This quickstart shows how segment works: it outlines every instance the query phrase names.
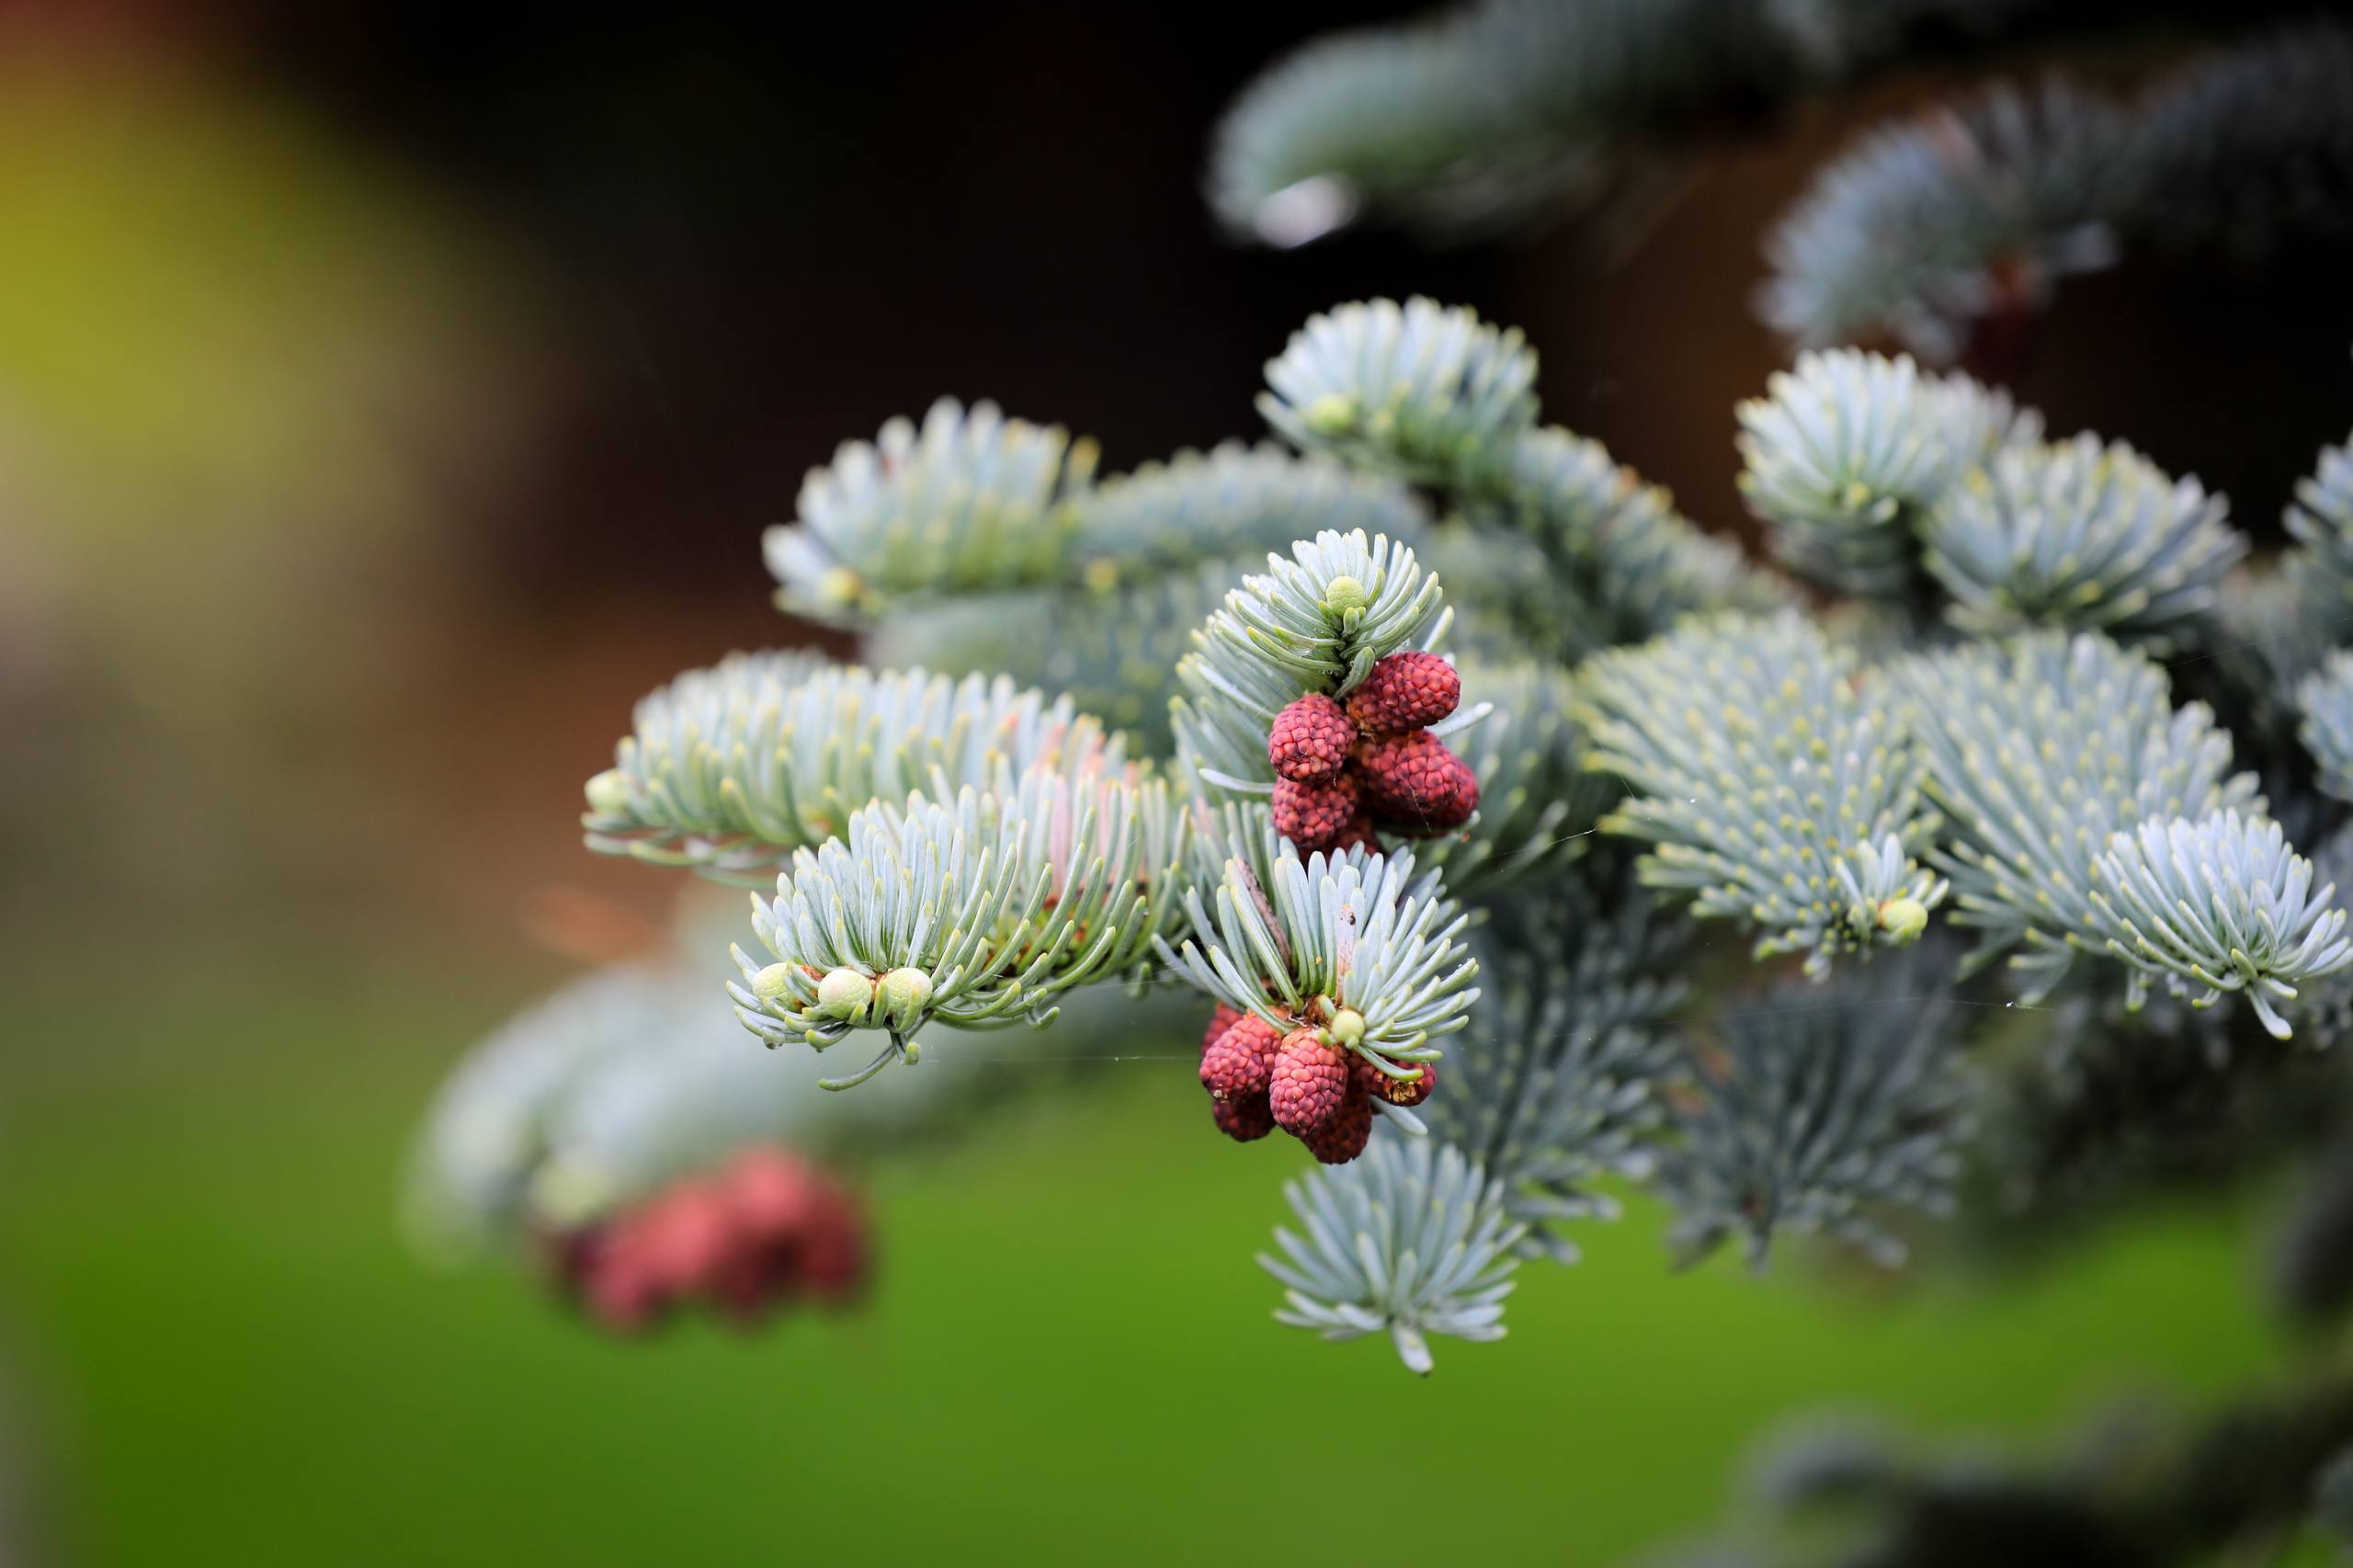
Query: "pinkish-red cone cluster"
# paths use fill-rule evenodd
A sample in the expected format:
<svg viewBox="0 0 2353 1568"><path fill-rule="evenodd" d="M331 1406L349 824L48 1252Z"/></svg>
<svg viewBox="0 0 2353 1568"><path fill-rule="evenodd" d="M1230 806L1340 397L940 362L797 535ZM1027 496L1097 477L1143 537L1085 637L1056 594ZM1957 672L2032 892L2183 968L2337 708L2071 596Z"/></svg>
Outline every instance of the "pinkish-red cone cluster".
<svg viewBox="0 0 2353 1568"><path fill-rule="evenodd" d="M1326 1030L1312 1023L1299 1023L1286 1033L1255 1015L1240 1014L1221 1005L1204 1038L1199 1077L1211 1097L1216 1127L1235 1142L1255 1142L1279 1128L1299 1139L1322 1164L1343 1164L1356 1159L1366 1147L1373 1123L1375 1096L1404 1108L1421 1104L1436 1083L1435 1067L1421 1064L1416 1077L1394 1078L1379 1069L1369 1057L1335 1042Z"/></svg>
<svg viewBox="0 0 2353 1568"><path fill-rule="evenodd" d="M562 1242L556 1258L560 1284L595 1323L617 1334L641 1333L685 1308L702 1304L746 1328L801 1301L834 1306L855 1297L870 1273L870 1245L864 1217L847 1190L823 1172L778 1148L754 1145L717 1170L678 1180L650 1198Z"/></svg>
<svg viewBox="0 0 2353 1568"><path fill-rule="evenodd" d="M1278 713L1269 733L1268 760L1278 776L1272 801L1274 825L1303 853L1360 846L1378 851L1381 829L1413 837L1448 832L1463 824L1477 809L1479 787L1469 767L1427 728L1452 712L1461 699L1460 677L1450 664L1432 653L1409 650L1380 659L1344 704L1320 692L1302 697Z"/></svg>

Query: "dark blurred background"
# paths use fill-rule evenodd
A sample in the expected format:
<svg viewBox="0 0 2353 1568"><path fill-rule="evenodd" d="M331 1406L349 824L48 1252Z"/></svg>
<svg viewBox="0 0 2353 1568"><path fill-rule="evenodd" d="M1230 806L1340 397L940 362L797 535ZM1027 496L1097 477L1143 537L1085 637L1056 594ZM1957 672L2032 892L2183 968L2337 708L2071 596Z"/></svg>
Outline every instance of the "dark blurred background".
<svg viewBox="0 0 2353 1568"><path fill-rule="evenodd" d="M20 1549L63 1562L752 1561L805 1549L856 1562L936 1552L1269 1560L1322 1549L1322 1515L1222 1489L1219 1453L1323 1452L1339 1486L1407 1495L1340 1512L1368 1558L1507 1549L1601 1562L1703 1513L1754 1422L1787 1403L1872 1395L1934 1420L2029 1426L2126 1377L2199 1390L2266 1364L2271 1346L2237 1285L2248 1237L2234 1210L2175 1215L1992 1301L1950 1280L1881 1301L1805 1268L1668 1281L1648 1216L1600 1236L1587 1267L1525 1284L1506 1344L1449 1353L1430 1385L1273 1329L1249 1253L1279 1210L1276 1164L1210 1159L1184 1073L1136 1074L939 1165L876 1173L892 1264L877 1312L854 1324L617 1350L553 1318L517 1280L437 1277L405 1256L390 1218L403 1142L438 1074L505 1013L575 967L644 941L672 891L655 873L581 852L577 798L644 689L734 647L813 638L770 610L756 540L835 446L948 392L1099 437L1108 470L1256 430L1258 369L1309 312L1345 299L1423 292L1529 329L1550 414L1664 483L1702 523L1738 531L1731 409L1786 358L1747 309L1765 226L1856 128L1986 68L1948 62L1639 159L1629 199L1520 241L1438 252L1374 233L1290 255L1233 248L1212 233L1199 187L1213 119L1250 74L1303 37L1399 6L853 7L515 13L378 4L0 6L0 1507ZM2292 483L2353 411L2353 302L2341 250L2144 262L2066 285L2016 389L2063 430L2097 427L2231 494L2239 521L2268 538ZM2163 40L2085 62L2122 77L2164 56Z"/></svg>

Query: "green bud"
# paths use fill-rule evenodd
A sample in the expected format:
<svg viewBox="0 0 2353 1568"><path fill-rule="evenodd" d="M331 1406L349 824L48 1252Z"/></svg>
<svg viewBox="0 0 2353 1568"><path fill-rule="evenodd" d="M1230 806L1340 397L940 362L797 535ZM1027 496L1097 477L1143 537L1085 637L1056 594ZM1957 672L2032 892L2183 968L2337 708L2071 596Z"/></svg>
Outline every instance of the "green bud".
<svg viewBox="0 0 2353 1568"><path fill-rule="evenodd" d="M870 1012L874 999L874 983L869 977L854 969L841 966L830 971L819 982L816 1011L826 1017L848 1022L863 1021Z"/></svg>
<svg viewBox="0 0 2353 1568"><path fill-rule="evenodd" d="M819 597L828 604L847 608L857 605L864 592L864 583L858 574L848 566L837 565L827 569L820 575L816 586Z"/></svg>
<svg viewBox="0 0 2353 1568"><path fill-rule="evenodd" d="M933 983L928 974L920 969L904 967L892 970L883 975L880 983L880 1008L882 1017L895 1027L903 1028L911 1026L933 995Z"/></svg>
<svg viewBox="0 0 2353 1568"><path fill-rule="evenodd" d="M1895 944L1908 943L1922 935L1927 922L1927 909L1918 899L1900 897L1884 902L1879 908L1878 924Z"/></svg>
<svg viewBox="0 0 2353 1568"><path fill-rule="evenodd" d="M776 962L764 967L753 976L752 989L756 996L765 1001L776 1001L790 994L792 966L783 962Z"/></svg>
<svg viewBox="0 0 2353 1568"><path fill-rule="evenodd" d="M608 768L592 777L585 784L585 792L590 810L600 817L625 814L630 809L631 798L625 776L618 768Z"/></svg>
<svg viewBox="0 0 2353 1568"><path fill-rule="evenodd" d="M1332 437L1345 435L1356 426L1358 413L1358 401L1353 394L1335 392L1324 394L1312 401L1302 412L1304 421L1310 429L1318 435Z"/></svg>
<svg viewBox="0 0 2353 1568"><path fill-rule="evenodd" d="M1334 1014L1327 1029L1336 1042L1346 1047L1355 1047L1362 1040L1365 1031L1365 1021L1360 1013L1352 1008L1342 1007Z"/></svg>
<svg viewBox="0 0 2353 1568"><path fill-rule="evenodd" d="M1363 609L1369 602L1369 597L1363 585L1355 577L1344 574L1331 579L1325 587L1322 608L1331 616L1341 616Z"/></svg>

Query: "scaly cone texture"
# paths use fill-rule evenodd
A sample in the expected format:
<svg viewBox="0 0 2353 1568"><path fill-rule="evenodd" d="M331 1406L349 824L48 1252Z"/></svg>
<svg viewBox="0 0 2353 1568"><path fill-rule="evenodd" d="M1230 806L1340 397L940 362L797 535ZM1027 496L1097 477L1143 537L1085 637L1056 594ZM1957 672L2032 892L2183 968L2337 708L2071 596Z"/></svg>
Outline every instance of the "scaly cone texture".
<svg viewBox="0 0 2353 1568"><path fill-rule="evenodd" d="M1270 808L1276 831L1304 851L1328 848L1336 845L1358 815L1358 787L1353 777L1344 774L1321 784L1300 784L1287 778L1276 781Z"/></svg>
<svg viewBox="0 0 2353 1568"><path fill-rule="evenodd" d="M1227 1023L1205 1046L1199 1076L1214 1101L1243 1102L1268 1097L1284 1034L1256 1015L1237 1014L1221 1005L1220 1017L1232 1015Z"/></svg>
<svg viewBox="0 0 2353 1568"><path fill-rule="evenodd" d="M1215 915L1195 888L1186 894L1190 932L1177 948L1159 938L1161 959L1177 976L1281 1038L1266 1076L1268 1106L1277 1126L1309 1142L1320 1159L1350 1158L1364 1146L1353 1121L1374 1114L1370 1100L1411 1128L1419 1126L1401 1098L1368 1096L1362 1073L1407 1081L1438 1055L1434 1038L1463 1028L1479 993L1469 984L1477 970L1458 940L1466 920L1438 892L1435 873L1416 879L1411 852L1295 855L1269 831L1251 841L1241 818L1222 842L1230 853L1215 888ZM1224 1057L1227 1040L1262 1049L1265 1034L1236 1037L1239 1022L1204 1057L1202 1079L1218 1098L1217 1076L1235 1073L1233 1099L1249 1086ZM1333 1132L1334 1120L1345 1113L1351 1126Z"/></svg>
<svg viewBox="0 0 2353 1568"><path fill-rule="evenodd" d="M1441 724L1450 732L1486 716L1485 707L1453 718L1461 686L1452 667L1428 649L1401 646L1410 641L1434 642L1448 625L1437 581L1423 574L1413 553L1384 540L1327 533L1295 548L1292 561L1270 556L1268 574L1246 578L1203 630L1177 674L1192 696L1174 705L1182 774L1211 799L1267 794L1275 827L1303 854L1357 844L1378 848L1380 828L1416 835L1450 831L1469 822L1477 805L1478 780L1431 728L1404 726Z"/></svg>
<svg viewBox="0 0 2353 1568"><path fill-rule="evenodd" d="M1277 713L1267 740L1267 760L1279 776L1273 787L1272 813L1275 829L1303 852L1333 848L1357 837L1377 850L1376 828L1419 837L1449 831L1469 823L1478 805L1477 776L1427 727L1449 718L1459 702L1461 682L1452 666L1434 653L1406 650L1384 655L1349 694L1345 707L1318 691L1297 699Z"/></svg>
<svg viewBox="0 0 2353 1568"><path fill-rule="evenodd" d="M1390 654L1379 661L1348 696L1345 713L1369 734L1380 736L1398 736L1425 729L1454 713L1461 694L1461 679L1451 665L1435 653L1408 651Z"/></svg>
<svg viewBox="0 0 2353 1568"><path fill-rule="evenodd" d="M1314 691L1294 700L1277 714L1268 736L1268 761L1279 779L1304 784L1322 784L1341 773L1347 766L1349 751L1357 738L1357 727L1347 711L1332 697Z"/></svg>
<svg viewBox="0 0 2353 1568"><path fill-rule="evenodd" d="M1361 743L1352 758L1367 803L1377 822L1402 833L1419 835L1448 831L1466 824L1478 805L1478 784L1470 770L1438 738L1424 729L1401 734L1378 736Z"/></svg>
<svg viewBox="0 0 2353 1568"><path fill-rule="evenodd" d="M1267 572L1246 576L1195 635L1195 648L1176 667L1187 694L1172 704L1181 773L1216 799L1270 795L1275 777L1268 746L1279 715L1302 697L1315 692L1336 699L1361 682L1381 658L1408 646L1426 649L1444 633L1447 622L1439 584L1424 572L1412 551L1383 537L1326 532L1295 545L1290 557L1268 556Z"/></svg>
<svg viewBox="0 0 2353 1568"><path fill-rule="evenodd" d="M1347 1051L1320 1028L1306 1026L1285 1034L1272 1064L1268 1094L1276 1124L1295 1136L1305 1137L1323 1131L1338 1115L1354 1076Z"/></svg>
<svg viewBox="0 0 2353 1568"><path fill-rule="evenodd" d="M1851 651L1830 643L1814 625L1793 614L1765 620L1725 617L1699 622L1640 648L1602 653L1587 665L1583 687L1595 748L1587 766L1622 774L1636 794L1604 821L1605 829L1655 844L1642 864L1645 883L1688 893L1699 915L1738 919L1758 927L1757 956L1802 951L1818 979L1839 952L1915 940L1945 887L1915 859L1933 837L1937 818L1919 793L1921 761L1895 717L1887 684L1864 673Z"/></svg>

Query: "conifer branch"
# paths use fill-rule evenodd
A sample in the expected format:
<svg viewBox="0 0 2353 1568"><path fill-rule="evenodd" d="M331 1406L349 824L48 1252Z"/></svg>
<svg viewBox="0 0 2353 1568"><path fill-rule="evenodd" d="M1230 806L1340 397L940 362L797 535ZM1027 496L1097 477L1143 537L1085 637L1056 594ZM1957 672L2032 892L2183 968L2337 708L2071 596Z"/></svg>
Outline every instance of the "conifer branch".
<svg viewBox="0 0 2353 1568"><path fill-rule="evenodd" d="M1766 524L1775 554L1790 570L1828 587L1864 596L1899 597L1915 583L1918 548L1914 532L1972 471L2008 446L2030 443L2041 433L2039 415L2014 407L2007 394L1961 376L1925 374L1909 358L1836 350L1801 354L1792 371L1774 374L1767 397L1740 404L1741 491L1751 511Z"/></svg>
<svg viewBox="0 0 2353 1568"><path fill-rule="evenodd" d="M894 1061L915 1059L918 1035L931 1019L970 1026L1050 1022L1052 998L1087 981L1136 971L1178 912L1189 828L1160 781L1096 768L1074 776L1033 769L1003 795L965 789L945 802L912 796L904 806L878 801L853 813L842 836L795 852L770 901L754 897L753 929L775 961L764 963L736 949L742 981L727 986L743 1025L771 1046L799 1040L821 1051L858 1028L887 1028L890 1044L860 1073L827 1084L851 1087Z"/></svg>
<svg viewBox="0 0 2353 1568"><path fill-rule="evenodd" d="M1236 1011L1253 1014L1286 1032L1302 1021L1325 1024L1343 1007L1360 1015L1361 1032L1347 1043L1359 1053L1392 1063L1437 1060L1436 1039L1463 1028L1479 993L1470 985L1478 970L1460 940L1467 919L1441 892L1436 872L1417 877L1412 851L1300 856L1267 829L1255 845L1233 845L1207 901L1198 882L1183 897L1190 931L1176 943L1155 936L1154 948L1176 975Z"/></svg>
<svg viewBox="0 0 2353 1568"><path fill-rule="evenodd" d="M688 672L638 703L633 733L618 744L614 767L588 780L583 823L590 849L722 877L752 877L843 831L852 812L872 801L900 801L920 786L939 791L1002 786L1034 767L1073 774L1120 768L1122 745L1069 700L975 676L956 682L921 671L876 672L800 652L733 654L710 669Z"/></svg>
<svg viewBox="0 0 2353 1568"><path fill-rule="evenodd" d="M1256 401L1260 413L1288 441L1303 450L1328 452L1365 470L1454 489L1474 487L1483 470L1508 460L1514 442L1534 426L1536 358L1518 331L1495 328L1463 307L1448 308L1416 296L1401 306L1388 299L1346 305L1310 319L1266 369L1268 388Z"/></svg>
<svg viewBox="0 0 2353 1568"><path fill-rule="evenodd" d="M2063 443L2010 444L1964 478L1925 519L1922 534L1927 569L1952 597L1947 618L1967 631L1998 633L2038 624L2099 631L2165 653L2200 642L2219 608L2221 581L2246 550L2245 537L2224 524L2224 499L2206 494L2194 478L2174 481L2131 448L2084 434Z"/></svg>
<svg viewBox="0 0 2353 1568"><path fill-rule="evenodd" d="M1597 654L1584 669L1585 718L1596 744L1587 766L1623 774L1635 793L1602 823L1606 830L1648 840L1657 846L1641 863L1645 883L1688 893L1699 916L1737 918L1760 928L1756 953L1805 952L1809 974L1825 975L1836 953L1915 940L1944 885L1914 859L1932 837L1937 819L1919 793L1920 760L1894 716L1886 683L1864 673L1851 651L1830 643L1812 623L1791 613L1769 619L1721 617L1695 622L1642 647Z"/></svg>
<svg viewBox="0 0 2353 1568"><path fill-rule="evenodd" d="M1762 1267L1777 1231L1821 1232L1852 1242L1884 1266L1901 1263L1905 1248L1873 1213L1886 1205L1949 1213L1961 1145L1974 1132L1971 1089L1953 1036L1950 1009L1924 965L1899 960L1845 976L1827 988L1784 986L1720 1017L1713 1051L1695 1051L1688 1095L1678 1102L1674 1140L1662 1153L1657 1181L1678 1212L1669 1245L1686 1263L1704 1255L1728 1235L1741 1236L1751 1267Z"/></svg>
<svg viewBox="0 0 2353 1568"><path fill-rule="evenodd" d="M2285 29L2191 63L2125 103L2052 76L2029 90L2005 84L1870 132L1824 169L1767 241L1775 276L1759 295L1761 314L1802 347L1890 337L1932 363L1961 357L1980 329L2040 311L2066 277L2106 267L2136 246L2219 246L2245 254L2296 232L2344 233L2353 174L2353 108L2342 87L2353 66L2353 30L2315 24Z"/></svg>
<svg viewBox="0 0 2353 1568"><path fill-rule="evenodd" d="M845 442L829 466L812 471L801 489L795 523L770 528L764 548L781 608L832 624L861 624L908 597L1049 582L1063 574L1077 523L1074 503L1091 488L1097 452L1090 440L1073 442L1065 430L1007 418L988 402L965 409L952 399L941 399L917 425L902 417L887 423L873 443Z"/></svg>
<svg viewBox="0 0 2353 1568"><path fill-rule="evenodd" d="M2306 678L2298 688L2299 705L2303 717L2300 736L2317 766L2319 786L2341 801L2353 801L2353 653L2340 649L2329 653L2317 672Z"/></svg>
<svg viewBox="0 0 2353 1568"><path fill-rule="evenodd" d="M1681 967L1690 947L1688 922L1665 913L1638 890L1608 899L1565 879L1542 897L1520 897L1490 906L1482 971L1487 1001L1474 1017L1482 1042L1450 1065L1445 1089L1424 1108L1434 1136L1472 1153L1500 1185L1505 1211L1527 1227L1520 1251L1574 1263L1578 1252L1559 1228L1572 1221L1615 1218L1619 1205L1595 1184L1610 1176L1641 1178L1651 1176L1665 1104L1657 1091L1680 1056L1677 1040L1664 1026L1690 993Z"/></svg>
<svg viewBox="0 0 2353 1568"><path fill-rule="evenodd" d="M2275 824L2261 820L2252 776L2225 777L2231 746L2202 704L2172 710L2160 671L2097 634L2036 634L2002 648L1973 646L1909 661L1896 672L1910 697L1906 715L1928 758L1928 790L1947 814L1953 836L1935 858L1955 881L1956 922L1985 930L1975 961L2022 944L2011 960L2030 1002L2049 994L2079 951L2112 954L2133 968L2128 1001L2137 1006L2150 975L2205 1006L2223 992L2243 992L2273 1034L2288 1032L2274 1003L2347 962L2343 912L2331 910Z"/></svg>
<svg viewBox="0 0 2353 1568"><path fill-rule="evenodd" d="M1285 1187L1303 1234L1279 1228L1274 1236L1281 1256L1260 1254L1258 1263L1288 1289L1278 1321L1339 1340L1386 1332L1407 1368L1427 1375L1434 1361L1427 1340L1433 1333L1480 1343L1503 1337L1503 1301L1510 1291L1521 1227L1506 1219L1496 1187L1455 1147L1377 1134L1366 1156L1347 1165L1319 1168Z"/></svg>

